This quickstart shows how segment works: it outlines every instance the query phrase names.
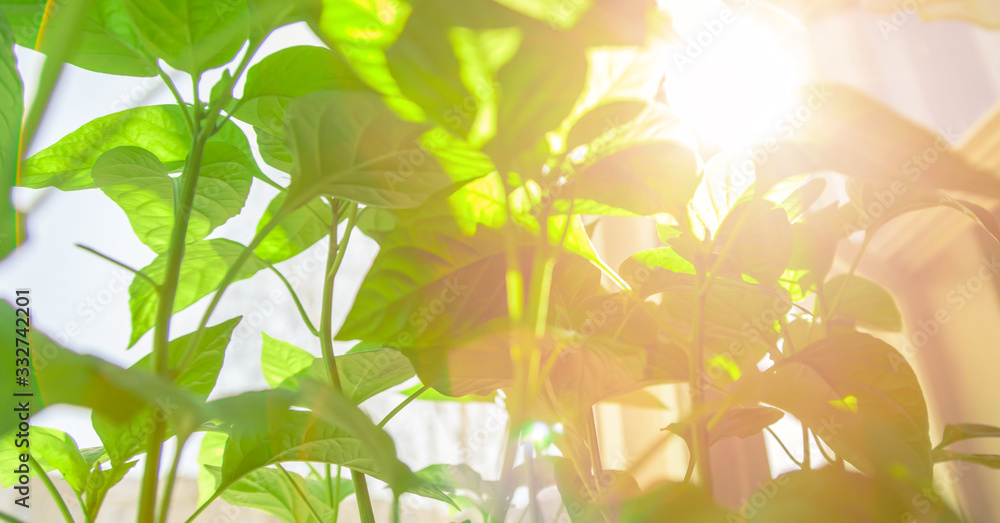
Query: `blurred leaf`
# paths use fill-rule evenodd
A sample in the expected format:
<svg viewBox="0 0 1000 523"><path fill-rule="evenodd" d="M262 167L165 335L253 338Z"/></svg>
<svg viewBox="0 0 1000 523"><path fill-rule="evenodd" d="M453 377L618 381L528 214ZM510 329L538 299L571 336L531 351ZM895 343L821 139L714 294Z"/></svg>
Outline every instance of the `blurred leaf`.
<svg viewBox="0 0 1000 523"><path fill-rule="evenodd" d="M810 115L792 136L782 137L776 150L757 166L757 178L765 188L791 175L830 170L869 181L902 181L933 188L966 191L1000 199L1000 181L987 172L972 166L960 154L953 152L941 138L918 126L876 100L845 86L833 84L821 84L801 89L799 98L802 106L810 109ZM867 154L854 154L861 149Z"/></svg>
<svg viewBox="0 0 1000 523"><path fill-rule="evenodd" d="M677 279L677 274L695 274L695 267L689 262L668 246L641 251L631 256L622 263L619 272L638 294L643 297L651 295Z"/></svg>
<svg viewBox="0 0 1000 523"><path fill-rule="evenodd" d="M582 115L576 123L571 127L567 136L567 151L572 151L577 147L589 144L601 138L611 139L616 130L627 124L641 114L646 107L646 102L639 100L615 100L597 106Z"/></svg>
<svg viewBox="0 0 1000 523"><path fill-rule="evenodd" d="M4 116L0 124L0 260L17 246L17 229L16 212L11 202L11 189L16 184L19 168L19 142L23 108L23 87L17 68L17 62L13 50L15 36L2 11L0 11L0 106L4 107Z"/></svg>
<svg viewBox="0 0 1000 523"><path fill-rule="evenodd" d="M22 453L29 454L41 465L44 470L40 470L30 465L29 477L35 477L43 473L58 471L76 493L82 493L87 482L90 467L81 454L76 442L70 435L58 430L41 426L33 426L30 430L30 446L15 447L15 437L4 438L0 445L0 485L7 488L18 483L18 473L14 471L22 464L20 457Z"/></svg>
<svg viewBox="0 0 1000 523"><path fill-rule="evenodd" d="M179 283L173 307L174 313L184 309L217 289L228 269L247 247L227 239L200 240L187 246L179 274ZM157 304L157 291L146 279L135 277L129 288L129 304L132 320L132 328L129 347L133 346L139 338L154 326ZM155 281L162 281L166 269L167 255L161 254L141 271ZM260 270L266 267L260 259L251 254L233 280L237 281L248 278Z"/></svg>
<svg viewBox="0 0 1000 523"><path fill-rule="evenodd" d="M127 146L113 149L104 154L95 162L92 173L95 184L124 210L139 239L157 253L166 252L174 225L175 191L179 179L170 177L162 163L151 152L135 147ZM208 142L205 147L185 240L189 244L202 239L242 210L248 195L255 166L252 159L247 157L235 146L219 142Z"/></svg>
<svg viewBox="0 0 1000 523"><path fill-rule="evenodd" d="M941 442L935 448L940 449L959 441L976 438L986 438L993 437L1000 438L1000 428L987 425L966 423L955 425L949 424L945 426Z"/></svg>
<svg viewBox="0 0 1000 523"><path fill-rule="evenodd" d="M145 47L173 67L198 77L201 72L224 65L233 59L248 38L249 18L246 0L124 0L125 9Z"/></svg>
<svg viewBox="0 0 1000 523"><path fill-rule="evenodd" d="M280 222L260 243L254 252L259 258L275 263L288 259L304 251L321 240L329 234L332 217L330 206L321 198L317 198L286 215ZM285 193L281 192L269 204L256 228L258 232L267 225L282 206L285 198Z"/></svg>
<svg viewBox="0 0 1000 523"><path fill-rule="evenodd" d="M619 520L631 523L654 523L667 519L695 523L721 523L730 521L731 513L714 501L709 493L690 483L682 483L662 482L651 487L641 494L622 501L618 506L617 513Z"/></svg>
<svg viewBox="0 0 1000 523"><path fill-rule="evenodd" d="M233 332L242 317L237 317L207 328L198 346L193 348L195 356L184 368L178 368L194 334L188 334L168 342L169 364L176 373L174 380L175 385L190 392L201 401L205 401L214 387L223 364L225 352ZM154 427L156 417L161 420L171 412L161 412L172 407L166 403L155 408L144 408L124 423L112 421L97 413L92 414L92 424L113 464L117 466L146 451L147 443ZM140 370L153 375L153 357L151 353L139 360L130 369Z"/></svg>
<svg viewBox="0 0 1000 523"><path fill-rule="evenodd" d="M833 305L833 301L839 296L835 312L836 316L847 315L863 327L892 332L902 331L902 319L893 297L883 288L877 284L859 276L842 274L831 279L823 285L824 299L819 314L826 314L825 309ZM826 318L829 323L837 318Z"/></svg>
<svg viewBox="0 0 1000 523"><path fill-rule="evenodd" d="M827 467L815 470L803 470L784 474L764 484L759 491L767 501L763 504L749 503L740 511L748 517L758 518L763 521L786 521L800 518L802 514L810 513L810 521L829 523L848 521L901 521L913 518L914 506L923 508L922 504L911 506L895 492L876 480L860 474L840 470L836 467ZM756 492L750 499L759 497ZM924 498L923 503L931 504ZM934 519L926 521L944 521Z"/></svg>
<svg viewBox="0 0 1000 523"><path fill-rule="evenodd" d="M609 507L636 496L641 492L635 480L626 471L605 469L603 474L597 478L580 478L571 461L565 458L555 458L555 479L566 511L572 523L596 523L606 521L603 512L608 511ZM598 481L597 490L601 495L597 500L588 493L594 488L593 481ZM584 482L591 483L590 489ZM633 521L633 518L622 521Z"/></svg>
<svg viewBox="0 0 1000 523"><path fill-rule="evenodd" d="M26 160L18 182L20 186L33 188L54 187L64 190L76 190L94 187L91 170L95 163L102 154L117 147L126 146L140 147L152 153L162 162L169 172L175 172L180 170L191 148L192 138L180 108L175 105L160 105L139 107L96 118ZM231 122L227 122L218 133L209 139L209 143L220 142L235 146L248 158L253 158L245 136L242 131ZM259 175L255 163L252 168L254 175Z"/></svg>

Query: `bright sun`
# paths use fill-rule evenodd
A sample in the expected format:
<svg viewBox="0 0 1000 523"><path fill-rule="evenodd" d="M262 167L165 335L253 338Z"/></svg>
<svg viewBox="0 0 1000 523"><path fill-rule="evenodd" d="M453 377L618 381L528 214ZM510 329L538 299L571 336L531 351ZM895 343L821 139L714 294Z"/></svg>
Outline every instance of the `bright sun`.
<svg viewBox="0 0 1000 523"><path fill-rule="evenodd" d="M717 0L661 0L661 6L671 14L676 31L681 39L670 52L666 78L667 97L674 113L693 127L702 138L724 148L732 148L761 142L772 134L777 123L793 107L795 88L803 82L810 67L808 41L802 29L794 20L751 0L732 0L729 5Z"/></svg>

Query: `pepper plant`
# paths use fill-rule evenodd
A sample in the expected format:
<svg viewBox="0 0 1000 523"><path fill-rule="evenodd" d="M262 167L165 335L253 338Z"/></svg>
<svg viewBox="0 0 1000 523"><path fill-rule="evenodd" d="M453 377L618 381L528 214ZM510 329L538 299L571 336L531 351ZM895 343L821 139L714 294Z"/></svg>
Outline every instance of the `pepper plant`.
<svg viewBox="0 0 1000 523"><path fill-rule="evenodd" d="M0 147L5 186L100 191L121 208L139 240L157 256L146 267L132 268L109 253L88 251L130 271L131 346L151 331L153 351L128 369L68 350L31 328L32 390L43 406L63 403L89 408L102 447L80 449L68 433L33 427L30 459L67 520L97 521L107 492L143 459L137 521L162 522L179 510L173 500L180 453L165 463L162 448L171 439L181 449L201 431L202 496L190 522L217 499L266 511L287 522L336 521L343 499L353 494L362 522L375 522L367 476L389 485L397 521L404 492L479 512L484 521L508 521L514 491L527 486L532 521L543 520L538 491L556 486L570 521L766 521L854 519L951 521L960 519L939 497L915 499L933 488L935 462L961 460L996 467L999 457L954 452L945 447L961 439L998 436L1000 429L984 425L948 426L940 439L931 437L924 396L915 374L896 348L870 333L901 331L902 321L891 294L853 272L880 226L906 212L947 205L1000 237L994 216L950 191L1000 198L1000 182L947 149L917 169L910 160L940 139L858 91L828 82L802 88L793 131L761 146L746 162L725 151L709 154L673 114L662 88L671 34L668 16L651 1L447 0L20 0L0 2L0 93L5 99ZM688 384L692 402L688 417L665 428L690 448L686 478L641 490L627 471L604 468L593 412L595 403L664 382ZM415 472L399 460L386 424L413 400L492 401L499 391L510 418L500 474L484 478L466 465L442 464ZM270 388L208 401L239 318L212 315L230 284L272 270L286 284L305 329L320 340L321 357L263 334L262 370ZM807 454L754 514L714 502L709 448L721 439L767 432L786 412L801 421L804 442L815 439L829 465L815 470ZM97 118L29 157L25 154L65 63L101 73L163 79L176 104L135 107ZM609 215L655 221L660 246L633 254L619 267L610 267L593 248L588 227ZM327 246L320 311L308 311L277 265L318 243ZM333 290L351 238L361 233L379 243L379 251L352 304L334 303ZM252 183L278 189L248 244L208 235L243 210ZM37 93L26 113L14 44L46 54ZM260 57L257 52L273 30L303 22L324 45L288 47ZM388 417L373 421L357 405L417 377L420 382ZM831 275L837 245L850 235L864 238L848 273ZM190 333L171 329L172 315L210 296L198 327ZM533 451L521 444L538 423L564 427ZM5 438L0 477L7 486L20 451ZM75 515L53 487L58 477L67 482L83 509ZM168 69L188 74L193 92L181 94ZM850 200L830 199L827 184L845 184ZM333 308L350 306L344 325L333 325ZM334 340L357 342L346 354L335 355ZM7 202L2 217L12 229L18 220ZM205 86L204 73L222 69L221 80ZM286 469L289 462L308 463L309 475ZM8 234L4 254L17 247ZM0 432L15 428L5 417Z"/></svg>

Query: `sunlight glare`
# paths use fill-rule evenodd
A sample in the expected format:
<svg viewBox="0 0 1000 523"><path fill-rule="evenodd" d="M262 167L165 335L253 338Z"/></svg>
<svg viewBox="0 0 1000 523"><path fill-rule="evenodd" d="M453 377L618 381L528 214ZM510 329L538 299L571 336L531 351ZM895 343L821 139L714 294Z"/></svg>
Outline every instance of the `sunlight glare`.
<svg viewBox="0 0 1000 523"><path fill-rule="evenodd" d="M670 52L665 87L669 104L676 115L693 127L700 137L720 147L729 148L762 142L773 134L783 115L792 109L796 89L804 80L809 45L796 22L749 0L732 1L730 7L717 0L684 1L663 0L661 4L672 16L675 29L681 38Z"/></svg>

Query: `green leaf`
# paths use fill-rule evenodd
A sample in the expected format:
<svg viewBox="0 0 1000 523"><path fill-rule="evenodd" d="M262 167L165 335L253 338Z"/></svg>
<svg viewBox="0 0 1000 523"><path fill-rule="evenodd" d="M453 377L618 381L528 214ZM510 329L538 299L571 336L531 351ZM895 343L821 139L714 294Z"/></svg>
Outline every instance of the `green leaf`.
<svg viewBox="0 0 1000 523"><path fill-rule="evenodd" d="M574 173L568 179L567 196L591 201L630 211L640 215L650 215L663 212L676 213L686 206L699 184L698 157L693 146L693 138L684 126L662 105L652 105L632 121L613 130L571 155L577 165Z"/></svg>
<svg viewBox="0 0 1000 523"><path fill-rule="evenodd" d="M76 190L94 187L91 169L102 154L117 147L126 146L140 147L152 153L162 162L169 172L179 171L189 153L193 140L180 108L175 105L137 107L94 119L26 160L18 184L30 188L56 187L62 190ZM209 143L220 142L235 146L248 158L253 158L244 133L233 122L227 122L219 132L209 139ZM258 176L259 170L254 165L253 173Z"/></svg>
<svg viewBox="0 0 1000 523"><path fill-rule="evenodd" d="M399 120L382 102L377 95L364 93L324 91L311 94L292 100L286 114L286 140L293 158L292 178L285 206L293 210L320 195L343 198L372 206L402 208L419 205L430 195L458 180L452 178L439 163L432 144L426 144L425 126Z"/></svg>
<svg viewBox="0 0 1000 523"><path fill-rule="evenodd" d="M280 222L260 243L254 252L259 258L275 263L288 259L304 251L329 234L332 217L330 206L321 198L316 198L307 204L296 209L282 218ZM269 204L256 228L258 232L271 221L283 204L286 195L282 191Z"/></svg>
<svg viewBox="0 0 1000 523"><path fill-rule="evenodd" d="M398 39L386 52L389 67L403 94L422 108L428 117L458 135L469 136L470 140L478 144L491 137L496 128L495 117L497 88L493 81L498 68L513 55L520 40L519 30L511 27L520 17L491 1L474 0L457 5L453 2L427 1L417 4Z"/></svg>
<svg viewBox="0 0 1000 523"><path fill-rule="evenodd" d="M472 394L456 397L447 396L433 389L425 390L416 400L440 402L469 403L481 402L484 403L494 403L496 396L495 391L485 395L476 395ZM423 387L420 384L400 391L400 394L408 397L414 394Z"/></svg>
<svg viewBox="0 0 1000 523"><path fill-rule="evenodd" d="M245 475L262 467L288 461L310 461L344 465L386 482L398 493L408 491L446 501L447 497L420 480L396 457L394 444L389 436L375 425L343 395L324 385L310 381L303 383L302 393L291 396L270 391L246 393L240 396L218 400L209 405L224 417L229 436L226 442L220 480L215 493L208 501L219 495ZM292 403L303 403L313 411L289 410Z"/></svg>
<svg viewBox="0 0 1000 523"><path fill-rule="evenodd" d="M932 464L927 409L919 383L912 369L893 347L878 339L862 333L846 333L823 339L776 363L760 382L760 400L790 413L799 419L827 443L833 451L866 474L885 475L921 488L930 481Z"/></svg>
<svg viewBox="0 0 1000 523"><path fill-rule="evenodd" d="M146 48L173 67L198 77L203 71L224 65L233 59L248 38L249 20L246 0L230 0L223 2L212 0L124 0L125 9Z"/></svg>
<svg viewBox="0 0 1000 523"><path fill-rule="evenodd" d="M619 273L640 296L649 296L676 279L677 274L695 274L695 269L692 263L677 253L674 249L667 247L662 247L638 252L625 260L619 269Z"/></svg>
<svg viewBox="0 0 1000 523"><path fill-rule="evenodd" d="M180 270L179 284L173 307L174 313L184 309L217 289L229 268L247 247L230 240L220 238L198 241L187 246ZM155 323L157 300L157 291L145 278L135 278L129 288L129 303L132 320L132 331L128 347L133 346L140 337L152 328ZM155 281L162 282L166 268L167 256L162 253L141 271ZM235 277L234 282L248 278L267 266L252 253Z"/></svg>
<svg viewBox="0 0 1000 523"><path fill-rule="evenodd" d="M172 340L168 343L169 365L175 372L173 379L175 385L191 392L204 402L214 387L223 363L226 349L232 337L233 332L243 317L241 315L218 324L207 327L199 342L198 347L194 347L194 357L183 367L179 367L195 334L191 333ZM136 362L131 368L153 372L153 355L149 354Z"/></svg>
<svg viewBox="0 0 1000 523"><path fill-rule="evenodd" d="M221 499L233 505L246 507L270 514L287 523L320 523L333 520L333 510L330 505L313 494L309 488L307 480L294 472L288 471L287 474L275 468L261 468L251 472L235 483L221 495ZM317 520L313 513L314 509L323 520Z"/></svg>
<svg viewBox="0 0 1000 523"><path fill-rule="evenodd" d="M811 114L800 127L780 140L775 151L757 165L757 180L766 188L781 179L798 174L830 170L869 181L900 181L932 188L967 191L1000 199L1000 182L988 172L971 165L962 157L951 150L941 138L918 126L876 100L845 86L833 84L822 84L803 88L799 97L801 104L809 109ZM868 151L865 155L853 154L858 150Z"/></svg>
<svg viewBox="0 0 1000 523"><path fill-rule="evenodd" d="M399 87L388 68L385 51L398 37L412 8L408 3L398 0L324 0L317 33L334 49L344 57L355 72L364 82L386 97L386 103L407 120L421 121L425 116L417 105L403 97Z"/></svg>
<svg viewBox="0 0 1000 523"><path fill-rule="evenodd" d="M19 142L23 108L23 87L17 68L16 58L13 52L15 36L2 11L0 11L0 106L4 107L4 116L0 122L0 260L17 247L17 231L16 212L10 201L11 188L15 185L19 161Z"/></svg>
<svg viewBox="0 0 1000 523"><path fill-rule="evenodd" d="M197 460L199 466L197 482L199 494L197 504L201 506L211 499L216 491L219 481L219 470L223 462L224 451L228 435L222 432L206 431L200 445Z"/></svg>
<svg viewBox="0 0 1000 523"><path fill-rule="evenodd" d="M335 357L343 393L353 404L359 404L372 396L404 382L414 376L414 370L405 356L397 350L391 349L374 348L360 351L354 351ZM261 357L265 378L272 388L282 387L297 390L303 380L309 379L321 382L329 382L329 370L322 358L314 357L306 351L288 343L270 337L262 333L264 339ZM371 344L359 344L367 347Z"/></svg>
<svg viewBox="0 0 1000 523"><path fill-rule="evenodd" d="M14 437L5 438L0 445L0 485L6 488L18 483L18 475L14 470L21 464L20 457L22 453L29 454L37 460L44 470L38 470L32 466L29 477L36 477L42 473L58 471L76 493L82 493L89 477L89 465L84 460L74 439L64 432L46 427L37 426L30 429L30 446L16 447Z"/></svg>
<svg viewBox="0 0 1000 523"><path fill-rule="evenodd" d="M873 329L894 332L902 331L902 319L893 297L883 288L875 283L856 275L850 276L843 274L830 279L823 286L823 315L839 294L835 312L835 316L847 315L861 326ZM827 318L828 322L836 321L836 318Z"/></svg>
<svg viewBox="0 0 1000 523"><path fill-rule="evenodd" d="M236 117L255 126L261 127L268 132L280 136L285 109L291 99L322 90L351 91L367 91L368 87L361 83L343 60L327 48L311 46L296 46L283 49L267 56L248 70L246 82Z"/></svg>
<svg viewBox="0 0 1000 523"><path fill-rule="evenodd" d="M959 441L976 438L984 438L995 437L1000 438L1000 428L992 426L980 424L972 424L967 423L955 425L949 424L945 426L941 442L934 448L939 449L945 447Z"/></svg>
<svg viewBox="0 0 1000 523"><path fill-rule="evenodd" d="M557 130L570 112L585 86L587 63L583 45L572 35L538 32L525 35L516 55L497 74L495 83L503 88L497 97L497 135L486 145L486 150L494 160L502 162L501 168L505 171L513 170L531 178L541 175L541 166L551 150L545 138L547 132ZM545 82L539 83L538 78L546 78Z"/></svg>
<svg viewBox="0 0 1000 523"><path fill-rule="evenodd" d="M167 250L174 225L174 196L179 180L168 175L166 169L153 153L137 147L126 146L113 149L102 155L93 166L92 175L95 184L124 210L139 239L158 254ZM215 229L240 212L249 193L254 167L252 158L248 158L235 146L218 142L208 142L205 148L185 241L189 244L204 238Z"/></svg>
<svg viewBox="0 0 1000 523"><path fill-rule="evenodd" d="M176 386L192 393L193 397L204 402L214 387L224 360L225 350L235 329L242 317L237 317L206 329L198 347L193 348L195 356L184 368L178 368L187 350L194 332L168 342L169 366L177 372L173 380ZM163 415L157 410L145 408L124 423L116 423L97 413L92 416L93 427L103 443L112 463L117 466L144 452L155 423L154 417ZM130 369L141 370L151 375L153 371L153 354L139 360ZM157 406L165 410L170 404Z"/></svg>
<svg viewBox="0 0 1000 523"><path fill-rule="evenodd" d="M86 510L90 515L91 519L95 519L108 491L113 487L122 481L124 477L139 461L131 461L126 463L115 465L107 469L102 469L96 466L91 472L84 493Z"/></svg>
<svg viewBox="0 0 1000 523"><path fill-rule="evenodd" d="M131 76L156 76L156 61L146 54L120 0L91 0L81 26L81 35L66 61L81 68L102 73ZM31 49L35 48L46 7L46 1L8 1L0 2L0 6L12 19L18 44Z"/></svg>
<svg viewBox="0 0 1000 523"><path fill-rule="evenodd" d="M640 115L647 106L647 102L640 100L614 100L596 106L582 115L571 128L567 136L566 151L572 151L578 147L587 145L600 139L610 139L616 130L626 125Z"/></svg>

